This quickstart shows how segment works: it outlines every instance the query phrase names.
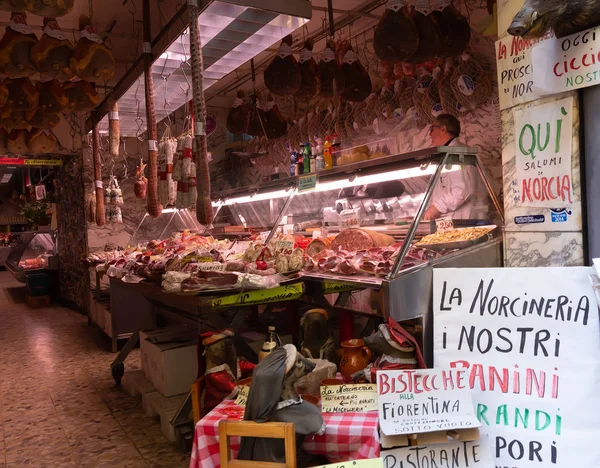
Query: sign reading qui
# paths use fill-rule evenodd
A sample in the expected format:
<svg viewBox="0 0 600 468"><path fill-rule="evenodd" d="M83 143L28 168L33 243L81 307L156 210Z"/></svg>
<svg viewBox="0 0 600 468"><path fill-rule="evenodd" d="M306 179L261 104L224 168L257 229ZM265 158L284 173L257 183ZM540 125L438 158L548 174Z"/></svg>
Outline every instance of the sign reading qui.
<svg viewBox="0 0 600 468"><path fill-rule="evenodd" d="M377 388L380 425L382 432L386 435L411 434L460 429L472 429L481 426L475 416L468 383L464 371L434 369L430 370L383 370L377 372Z"/></svg>
<svg viewBox="0 0 600 468"><path fill-rule="evenodd" d="M321 387L322 409L322 413L368 412L367 411L377 411L377 392L375 384L351 384L347 385L343 385L325 386Z"/></svg>
<svg viewBox="0 0 600 468"><path fill-rule="evenodd" d="M528 105L514 110L516 154L516 172L520 206L555 208L573 204L572 170L571 166L573 98L569 97L561 100L540 105Z"/></svg>
<svg viewBox="0 0 600 468"><path fill-rule="evenodd" d="M594 268L572 267L568 268L536 268L434 269L434 354L436 367L451 367L464 372L464 380L471 389L483 437L489 437L497 466L516 468L564 468L600 466L600 426L597 410L600 406L600 333L598 308L589 277Z"/></svg>

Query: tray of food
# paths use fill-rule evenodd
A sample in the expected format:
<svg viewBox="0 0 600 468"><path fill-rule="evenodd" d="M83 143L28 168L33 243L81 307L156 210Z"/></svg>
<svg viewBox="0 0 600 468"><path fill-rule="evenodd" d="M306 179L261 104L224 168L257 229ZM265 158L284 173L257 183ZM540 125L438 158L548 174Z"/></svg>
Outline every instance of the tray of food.
<svg viewBox="0 0 600 468"><path fill-rule="evenodd" d="M444 232L437 232L426 236L416 243L417 247L436 250L453 250L466 248L487 241L490 237L493 231L497 229L497 225L490 225L486 226L482 226L454 229Z"/></svg>

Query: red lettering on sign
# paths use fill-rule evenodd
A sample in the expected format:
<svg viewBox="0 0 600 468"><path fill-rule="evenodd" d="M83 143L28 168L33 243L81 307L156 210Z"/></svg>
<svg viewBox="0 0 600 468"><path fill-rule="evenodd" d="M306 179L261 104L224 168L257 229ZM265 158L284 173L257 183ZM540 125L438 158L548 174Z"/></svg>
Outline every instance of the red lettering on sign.
<svg viewBox="0 0 600 468"><path fill-rule="evenodd" d="M572 186L569 174L564 176L547 178L546 177L523 179L521 190L521 203L527 202L542 201L561 199L565 203L572 204L572 199L571 188ZM555 191L552 191L556 184Z"/></svg>

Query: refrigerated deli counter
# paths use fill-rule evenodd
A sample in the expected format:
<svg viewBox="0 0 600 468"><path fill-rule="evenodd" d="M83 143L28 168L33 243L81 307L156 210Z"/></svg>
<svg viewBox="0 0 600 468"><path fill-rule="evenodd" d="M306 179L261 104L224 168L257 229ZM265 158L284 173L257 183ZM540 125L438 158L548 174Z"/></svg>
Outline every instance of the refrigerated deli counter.
<svg viewBox="0 0 600 468"><path fill-rule="evenodd" d="M302 242L305 247L305 265L298 273L305 285L304 301L322 306L418 323L422 335L425 358L432 365L432 277L434 268L461 267L500 267L503 263L502 243L503 223L502 208L486 177L475 147L438 147L404 154L387 156L325 170L316 175L286 178L249 187L219 192L212 198L216 214L212 234L216 238L244 239L253 238L278 247L294 236L296 248ZM454 208L454 213L440 215L437 220L425 220L425 214L431 206Z"/></svg>

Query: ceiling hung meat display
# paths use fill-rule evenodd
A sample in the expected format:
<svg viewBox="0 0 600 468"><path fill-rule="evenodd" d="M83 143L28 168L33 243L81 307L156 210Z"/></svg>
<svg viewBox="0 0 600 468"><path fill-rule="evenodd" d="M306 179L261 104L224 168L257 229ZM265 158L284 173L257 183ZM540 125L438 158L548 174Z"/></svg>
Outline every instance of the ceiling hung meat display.
<svg viewBox="0 0 600 468"><path fill-rule="evenodd" d="M205 91L222 78L306 23L312 14L310 3L303 0L281 2L263 1L264 9L240 5L223 1L201 2L201 12L198 20L204 67L203 78ZM158 54L152 65L152 71L156 104L156 120L160 121L192 99L189 31L186 27L164 52ZM144 92L145 86L144 77L140 76L118 99L121 122L121 136L137 136L146 131L146 112ZM108 117L100 121L100 132L108 132Z"/></svg>
<svg viewBox="0 0 600 468"><path fill-rule="evenodd" d="M472 43L472 30L468 20L475 9L484 10L469 3L446 0L389 0L378 5L360 21L336 24L331 20L329 33L312 32L300 47L288 36L283 38L276 52L264 69L265 92L259 89L249 96L239 92L229 111L226 129L234 135L252 135L244 154L273 155L294 160L292 155L308 145L312 152L320 150L328 139L346 147L362 147L377 140L383 142L372 151L348 151L337 160L339 166L389 154L393 149L382 140L409 129L421 129L433 122L438 115L446 113L462 118L484 104L492 94L492 77L478 56L481 33L475 32L475 49ZM290 170L290 174L298 175L298 170ZM313 38L322 43L315 47ZM325 160L325 168L332 167Z"/></svg>
<svg viewBox="0 0 600 468"><path fill-rule="evenodd" d="M60 113L91 111L101 102L101 97L96 90L95 83L104 83L113 77L115 72L115 63L112 53L98 33L87 16L82 15L79 20L79 40L74 44L62 32L56 17L69 13L73 2L23 2L13 1L0 3L0 10L5 9L7 3L20 10L11 13L11 18L0 41L0 73L5 77L0 83L0 125L4 130L0 136L0 147L13 154L35 154L52 153L58 151L58 141L51 131L60 121ZM27 14L24 9L44 16L42 34L40 39L28 24ZM22 143L16 146L10 141ZM16 147L20 148L20 152L15 152Z"/></svg>

